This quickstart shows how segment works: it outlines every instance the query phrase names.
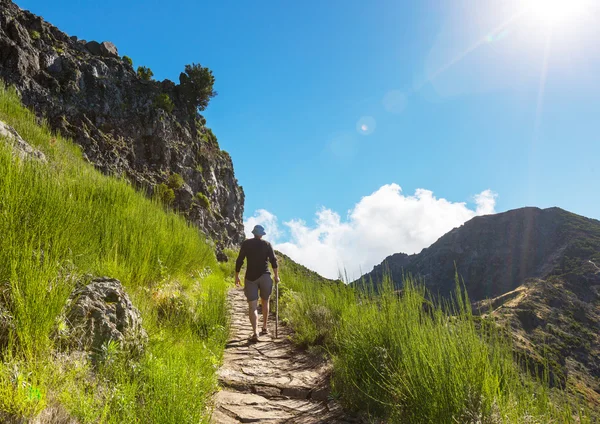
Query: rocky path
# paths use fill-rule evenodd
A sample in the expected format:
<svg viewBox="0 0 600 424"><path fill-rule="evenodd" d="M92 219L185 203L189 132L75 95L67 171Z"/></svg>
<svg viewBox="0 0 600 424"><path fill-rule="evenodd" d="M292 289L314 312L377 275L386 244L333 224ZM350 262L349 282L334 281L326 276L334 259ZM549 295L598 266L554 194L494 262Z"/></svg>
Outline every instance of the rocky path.
<svg viewBox="0 0 600 424"><path fill-rule="evenodd" d="M223 390L216 395L216 403L211 423L219 424L257 422L278 423L354 423L359 422L345 416L339 405L329 399L328 376L331 369L327 363L295 348L288 338L290 330L280 326L278 339L274 339L274 322L269 322L271 336L261 336L259 343L248 343L251 330L247 316L247 304L242 290L235 289L230 292L229 297L232 314L232 334L226 348L223 365L219 371L219 380Z"/></svg>

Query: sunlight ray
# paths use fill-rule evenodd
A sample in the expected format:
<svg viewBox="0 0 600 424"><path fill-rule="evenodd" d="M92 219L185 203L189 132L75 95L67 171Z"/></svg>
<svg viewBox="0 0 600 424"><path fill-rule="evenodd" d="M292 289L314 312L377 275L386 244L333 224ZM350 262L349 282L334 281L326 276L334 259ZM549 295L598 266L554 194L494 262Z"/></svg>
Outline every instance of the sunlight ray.
<svg viewBox="0 0 600 424"><path fill-rule="evenodd" d="M544 101L546 84L548 72L548 65L552 41L552 31L549 31L547 35L543 61L541 72L536 105L536 111L534 125L534 132L532 141L529 149L528 166L529 173L528 182L529 196L532 197L534 188L531 183L535 180L534 175L537 171L534 161L536 155L536 151L540 133L541 121L542 121Z"/></svg>
<svg viewBox="0 0 600 424"><path fill-rule="evenodd" d="M492 39L501 34L514 22L526 13L526 10L521 10L504 22L483 36L469 47L460 53L452 59L443 65L433 73L415 88L415 92L421 89L428 83L432 81L451 67L460 61L481 46L488 43L491 37Z"/></svg>

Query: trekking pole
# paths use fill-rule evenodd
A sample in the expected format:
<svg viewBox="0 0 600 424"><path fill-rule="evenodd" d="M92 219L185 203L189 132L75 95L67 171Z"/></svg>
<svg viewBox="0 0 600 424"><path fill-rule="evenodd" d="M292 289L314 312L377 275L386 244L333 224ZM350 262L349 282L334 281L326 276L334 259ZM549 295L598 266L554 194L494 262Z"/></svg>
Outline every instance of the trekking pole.
<svg viewBox="0 0 600 424"><path fill-rule="evenodd" d="M276 285L276 313L275 332L275 337L277 340L278 336L278 313L279 287L279 282L277 282Z"/></svg>

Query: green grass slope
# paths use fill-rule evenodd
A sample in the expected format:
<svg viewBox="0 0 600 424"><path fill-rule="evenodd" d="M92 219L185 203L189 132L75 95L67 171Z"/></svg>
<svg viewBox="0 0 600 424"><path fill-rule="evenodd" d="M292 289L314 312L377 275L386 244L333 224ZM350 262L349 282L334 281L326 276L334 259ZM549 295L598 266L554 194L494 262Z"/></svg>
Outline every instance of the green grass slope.
<svg viewBox="0 0 600 424"><path fill-rule="evenodd" d="M9 145L0 140L0 316L9 329L0 354L0 421L27 419L53 414L92 423L183 423L208 421L210 401L217 384L215 375L227 335L226 277L232 271L217 263L204 235L158 203L137 192L126 181L102 175L84 160L78 148L37 123L34 114L22 107L17 93L0 85L0 120L14 127L25 140L45 153L49 163L16 160ZM143 324L149 335L149 345L142 359L133 360L116 346L108 345L95 366L84 356L61 349L64 305L76 282L85 274L118 278L142 313Z"/></svg>
<svg viewBox="0 0 600 424"><path fill-rule="evenodd" d="M523 370L524 361L516 356L511 337L491 318L483 319L472 314L470 302L458 285L452 301L436 302L421 285L406 278L403 292L394 291L391 278L384 279L383 287L376 293L368 288L326 282L294 271L282 269L282 316L295 329L295 342L312 349L319 348L333 359L333 394L347 407L361 412L376 422L411 423L559 423L592 422L578 400L568 399L565 391L548 388L548 373L538 369L539 381Z"/></svg>

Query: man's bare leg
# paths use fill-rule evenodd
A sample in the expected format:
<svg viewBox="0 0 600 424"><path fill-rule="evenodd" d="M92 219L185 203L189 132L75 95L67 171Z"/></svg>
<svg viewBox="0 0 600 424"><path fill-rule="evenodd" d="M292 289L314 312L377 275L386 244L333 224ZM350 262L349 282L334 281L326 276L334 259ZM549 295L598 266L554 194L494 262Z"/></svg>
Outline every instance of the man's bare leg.
<svg viewBox="0 0 600 424"><path fill-rule="evenodd" d="M269 301L268 299L266 300L262 300L262 305L263 325L263 329L265 329L267 328L267 324L269 312Z"/></svg>
<svg viewBox="0 0 600 424"><path fill-rule="evenodd" d="M250 322L252 326L253 331L253 335L258 335L257 327L258 317L258 313L257 308L258 304L258 300L254 300L256 301L248 301L249 307L249 316Z"/></svg>

